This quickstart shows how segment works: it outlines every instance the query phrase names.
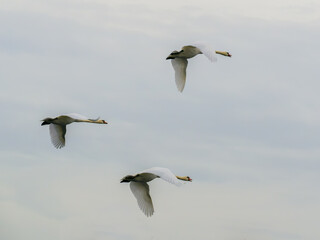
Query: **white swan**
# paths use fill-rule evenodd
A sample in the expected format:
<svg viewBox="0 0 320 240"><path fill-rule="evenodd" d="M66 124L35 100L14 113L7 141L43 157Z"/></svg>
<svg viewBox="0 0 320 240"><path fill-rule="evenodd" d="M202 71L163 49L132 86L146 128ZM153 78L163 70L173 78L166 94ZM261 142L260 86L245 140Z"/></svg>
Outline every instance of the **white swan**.
<svg viewBox="0 0 320 240"><path fill-rule="evenodd" d="M106 124L108 123L104 120L96 119L89 119L86 117L76 113L69 113L71 114L66 114L59 116L55 118L46 118L40 121L43 121L41 125L41 126L45 125L49 125L50 134L52 143L56 148L61 148L65 146L65 142L66 126L67 125L74 122L82 122L93 123L102 124Z"/></svg>
<svg viewBox="0 0 320 240"><path fill-rule="evenodd" d="M139 207L146 216L149 217L153 215L154 211L152 200L149 193L149 185L146 183L156 178L160 178L168 182L177 185L175 186L179 186L183 183L178 180L189 181L193 180L188 176L183 177L175 176L169 169L165 168L158 167L154 167L143 171L135 175L127 175L121 179L121 183L126 182L130 182L130 187L133 194L137 200Z"/></svg>
<svg viewBox="0 0 320 240"><path fill-rule="evenodd" d="M211 61L217 61L215 54L219 54L224 56L231 57L231 53L230 55L229 52L221 51L215 51L211 49L207 46L203 44L193 44L195 45L190 45L182 47L182 50L178 52L179 51L173 51L165 60L172 59L171 62L173 67L175 71L175 79L176 85L179 91L182 92L184 88L186 80L186 70L188 63L187 59L195 56L199 54L203 54Z"/></svg>

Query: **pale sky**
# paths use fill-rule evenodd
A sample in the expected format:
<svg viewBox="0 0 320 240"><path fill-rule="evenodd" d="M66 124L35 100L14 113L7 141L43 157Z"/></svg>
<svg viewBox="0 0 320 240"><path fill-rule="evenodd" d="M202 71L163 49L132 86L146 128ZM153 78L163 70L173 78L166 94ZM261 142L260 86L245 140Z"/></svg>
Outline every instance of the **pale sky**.
<svg viewBox="0 0 320 240"><path fill-rule="evenodd" d="M319 176L320 166L320 83L319 79L320 1L302 0L241 1L183 0L176 1L62 0L39 1L0 0L0 103L2 108L0 131L0 240L161 240L165 239L186 240L316 240L320 238L319 224L320 208ZM156 213L150 218L145 217L139 208L128 184L120 184L121 177L155 166L166 167L178 175L189 175L194 181L178 188L164 181L157 179L149 183ZM218 56L218 62L212 64L203 54L189 60L186 86L182 94L176 89L171 62L164 59L172 52L197 41L207 42L215 50L229 51L233 55L231 59ZM65 148L57 150L51 145L48 126L41 126L41 119L74 112L93 118L100 117L108 121L109 125L84 124L76 123L68 126Z"/></svg>

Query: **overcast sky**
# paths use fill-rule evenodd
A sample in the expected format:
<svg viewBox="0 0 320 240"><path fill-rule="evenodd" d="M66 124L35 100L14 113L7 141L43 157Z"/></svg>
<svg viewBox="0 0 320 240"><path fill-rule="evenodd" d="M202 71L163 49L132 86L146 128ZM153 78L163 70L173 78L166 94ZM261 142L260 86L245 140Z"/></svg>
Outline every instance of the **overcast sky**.
<svg viewBox="0 0 320 240"><path fill-rule="evenodd" d="M264 1L186 0L153 2L145 0L49 0L0 0L0 98L1 110L0 143L0 239L11 240L161 240L165 239L206 240L319 240L320 194L319 190L320 174L320 83L319 79L320 3L314 0L274 0ZM121 177L155 166L167 167L178 175L189 175L194 181L178 188L161 180L154 180L150 185L155 211L151 218L145 217L138 206L128 184L119 184ZM212 64L203 54L189 60L187 82L183 94L176 89L171 62L164 59L172 52L197 41L207 42L215 50L229 51L233 55L231 59L218 56L218 62ZM48 126L40 127L41 119L74 112L93 118L100 117L110 123L106 125L74 123L68 126L65 148L57 150L51 145Z"/></svg>

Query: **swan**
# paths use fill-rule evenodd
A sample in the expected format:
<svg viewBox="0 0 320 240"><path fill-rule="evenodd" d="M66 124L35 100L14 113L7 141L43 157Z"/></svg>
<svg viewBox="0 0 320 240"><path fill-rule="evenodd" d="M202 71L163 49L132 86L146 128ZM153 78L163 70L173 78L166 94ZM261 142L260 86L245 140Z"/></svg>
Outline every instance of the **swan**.
<svg viewBox="0 0 320 240"><path fill-rule="evenodd" d="M228 52L224 51L214 51L204 44L202 44L198 43L193 45L183 46L181 50L179 51L174 51L165 59L167 60L171 59L171 62L175 72L175 79L176 85L179 91L182 92L184 88L186 80L186 71L188 63L187 59L195 56L199 54L203 54L211 61L217 61L217 59L215 55L218 54L228 57L229 57L233 56Z"/></svg>
<svg viewBox="0 0 320 240"><path fill-rule="evenodd" d="M127 175L121 179L120 183L126 182L130 182L130 188L138 203L138 205L142 212L148 217L152 216L154 212L154 208L153 205L152 200L149 193L149 185L146 183L153 180L156 178L160 178L164 180L177 186L181 186L182 182L178 180L187 181L193 181L189 176L179 177L181 176L175 176L169 169L160 167L154 167L143 171L135 175Z"/></svg>
<svg viewBox="0 0 320 240"><path fill-rule="evenodd" d="M92 123L103 124L107 124L107 122L98 118L96 119L90 119L86 117L76 113L69 113L71 114L66 114L53 118L46 118L40 121L43 121L41 125L41 126L45 125L49 125L49 127L51 139L52 144L58 149L59 149L65 146L65 142L66 126L67 125L74 122L83 122Z"/></svg>

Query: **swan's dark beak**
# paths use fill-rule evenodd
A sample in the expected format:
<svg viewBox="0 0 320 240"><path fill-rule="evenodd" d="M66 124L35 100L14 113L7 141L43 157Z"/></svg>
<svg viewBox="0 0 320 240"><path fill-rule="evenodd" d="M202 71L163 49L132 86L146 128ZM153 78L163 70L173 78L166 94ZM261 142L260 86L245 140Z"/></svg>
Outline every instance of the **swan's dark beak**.
<svg viewBox="0 0 320 240"><path fill-rule="evenodd" d="M227 56L230 57L232 57L232 55L228 52L227 51Z"/></svg>
<svg viewBox="0 0 320 240"><path fill-rule="evenodd" d="M41 125L41 126L45 125L49 125L50 123L44 121Z"/></svg>
<svg viewBox="0 0 320 240"><path fill-rule="evenodd" d="M175 59L173 57L169 56L165 59L167 60L172 59Z"/></svg>

